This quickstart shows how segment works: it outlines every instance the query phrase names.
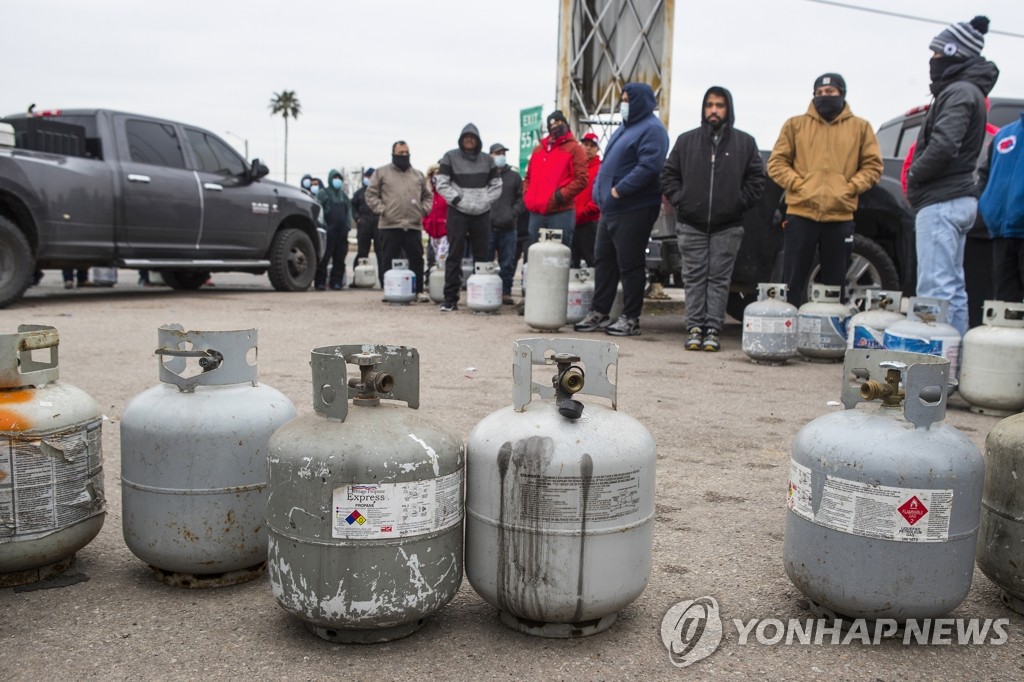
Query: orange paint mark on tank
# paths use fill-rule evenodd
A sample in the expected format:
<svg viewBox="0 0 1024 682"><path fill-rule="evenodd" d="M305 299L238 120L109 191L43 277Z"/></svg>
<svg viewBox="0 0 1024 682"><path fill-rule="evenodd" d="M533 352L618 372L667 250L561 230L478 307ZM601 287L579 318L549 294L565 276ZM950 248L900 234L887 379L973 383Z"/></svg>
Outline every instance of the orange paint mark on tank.
<svg viewBox="0 0 1024 682"><path fill-rule="evenodd" d="M31 427L24 416L12 410L0 409L0 431L24 431Z"/></svg>
<svg viewBox="0 0 1024 682"><path fill-rule="evenodd" d="M18 403L22 403L30 401L34 397L35 389L22 389L20 390L0 391L0 404Z"/></svg>

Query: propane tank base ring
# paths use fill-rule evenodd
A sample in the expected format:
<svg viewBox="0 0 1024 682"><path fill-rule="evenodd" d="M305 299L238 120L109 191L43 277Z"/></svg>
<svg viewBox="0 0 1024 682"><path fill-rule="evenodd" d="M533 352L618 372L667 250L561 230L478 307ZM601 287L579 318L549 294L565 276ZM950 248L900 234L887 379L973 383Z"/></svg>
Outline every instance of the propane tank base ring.
<svg viewBox="0 0 1024 682"><path fill-rule="evenodd" d="M56 577L66 571L74 563L75 554L55 562L35 568L0 574L0 588L7 588L30 584Z"/></svg>
<svg viewBox="0 0 1024 682"><path fill-rule="evenodd" d="M190 589L206 589L230 586L244 583L262 576L266 573L266 560L253 566L237 570L219 573L198 574L168 571L151 565L149 567L154 573L157 580L169 586Z"/></svg>
<svg viewBox="0 0 1024 682"><path fill-rule="evenodd" d="M566 639L590 636L607 630L617 620L617 612L596 619L574 623L548 623L519 618L519 617L505 611L500 611L501 621L510 628L520 633L548 638Z"/></svg>
<svg viewBox="0 0 1024 682"><path fill-rule="evenodd" d="M1012 410L1004 410L992 408L969 405L969 410L974 413L1002 418L1009 417L1018 413ZM950 394L953 393L951 389Z"/></svg>
<svg viewBox="0 0 1024 682"><path fill-rule="evenodd" d="M1024 599L1023 599L1004 590L1000 590L1000 599L1006 606L1018 614L1024 615Z"/></svg>
<svg viewBox="0 0 1024 682"><path fill-rule="evenodd" d="M783 366L787 364L787 359L779 360L755 359L750 359L751 363L756 365L763 366Z"/></svg>
<svg viewBox="0 0 1024 682"><path fill-rule="evenodd" d="M823 364L834 364L842 362L844 360L843 356L837 357L814 357L804 356L802 358L805 362Z"/></svg>
<svg viewBox="0 0 1024 682"><path fill-rule="evenodd" d="M421 618L414 621L393 627L360 629L348 629L324 627L305 622L306 628L321 638L334 643L351 644L372 644L388 642L405 637L419 630L425 622L427 618Z"/></svg>
<svg viewBox="0 0 1024 682"><path fill-rule="evenodd" d="M855 620L862 619L866 622L868 631L874 633L878 633L874 619L857 618L840 614L808 598L809 609L817 618L824 619L830 627L838 623L840 630L845 636L853 626ZM906 624L899 621L896 630L889 634L887 630L881 630L881 637L888 639L903 638Z"/></svg>

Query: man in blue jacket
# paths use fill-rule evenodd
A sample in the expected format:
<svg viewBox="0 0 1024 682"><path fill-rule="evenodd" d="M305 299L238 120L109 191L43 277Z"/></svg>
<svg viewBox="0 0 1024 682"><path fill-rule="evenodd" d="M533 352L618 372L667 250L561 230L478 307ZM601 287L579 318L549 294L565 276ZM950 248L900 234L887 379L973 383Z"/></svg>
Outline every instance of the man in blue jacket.
<svg viewBox="0 0 1024 682"><path fill-rule="evenodd" d="M640 335L639 318L642 310L645 281L646 246L661 205L660 177L668 149L668 136L664 126L654 113L655 97L652 88L644 83L629 83L624 86L620 111L624 124L613 134L606 147L604 160L593 185L593 199L601 211L595 246L595 292L590 311L573 329L578 332L604 331L615 336ZM617 321L610 323L609 315L620 280L623 288L623 312Z"/></svg>
<svg viewBox="0 0 1024 682"><path fill-rule="evenodd" d="M1024 148L1024 111L1020 119L1000 129L989 147L988 161L980 169L980 183L984 188L978 207L993 238L993 261L995 280L995 296L996 300L1018 302L1024 299Z"/></svg>

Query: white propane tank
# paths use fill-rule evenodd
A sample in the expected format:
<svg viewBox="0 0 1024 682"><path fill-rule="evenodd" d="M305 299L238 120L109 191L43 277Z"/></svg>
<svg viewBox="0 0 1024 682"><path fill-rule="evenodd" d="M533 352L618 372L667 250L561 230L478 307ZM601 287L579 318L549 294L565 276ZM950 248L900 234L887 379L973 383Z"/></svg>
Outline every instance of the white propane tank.
<svg viewBox="0 0 1024 682"><path fill-rule="evenodd" d="M471 257L464 257L461 261L461 289L466 290L468 285L468 281L474 272L474 259Z"/></svg>
<svg viewBox="0 0 1024 682"><path fill-rule="evenodd" d="M963 339L963 353L959 386L960 396L969 403L971 411L998 416L1006 416L1024 410L1024 303L1013 303L997 301L985 301L983 325L969 330Z"/></svg>
<svg viewBox="0 0 1024 682"><path fill-rule="evenodd" d="M797 307L787 302L788 286L782 283L760 283L758 287L758 300L746 306L743 318L742 351L756 364L782 365L789 359L797 356Z"/></svg>
<svg viewBox="0 0 1024 682"><path fill-rule="evenodd" d="M419 355L413 348L388 345L358 344L325 347L312 350L313 402L315 413L294 419L271 436L268 454L270 494L266 510L269 541L268 569L272 590L279 604L321 638L336 642L363 643L389 641L412 633L453 598L462 582L465 451L461 436L419 414ZM346 362L359 366L359 376L348 380Z"/></svg>
<svg viewBox="0 0 1024 682"><path fill-rule="evenodd" d="M118 272L117 268L101 267L92 267L90 270L90 281L93 286L102 287L111 287L115 286L118 280Z"/></svg>
<svg viewBox="0 0 1024 682"><path fill-rule="evenodd" d="M358 258L354 270L354 277L353 282L356 288L372 288L378 283L376 267L371 263L369 258Z"/></svg>
<svg viewBox="0 0 1024 682"><path fill-rule="evenodd" d="M902 300L902 293L898 291L868 289L865 301L865 311L857 313L852 317L848 325L847 348L876 349L884 349L884 331L888 326L906 318L900 311Z"/></svg>
<svg viewBox="0 0 1024 682"><path fill-rule="evenodd" d="M502 303L502 281L498 273L499 268L497 263L492 262L476 263L474 274L469 277L467 285L467 306L472 312L487 313L492 313L500 310Z"/></svg>
<svg viewBox="0 0 1024 682"><path fill-rule="evenodd" d="M910 297L908 305L907 318L893 323L885 329L884 338L885 349L921 353L945 357L950 363L950 392L955 388L959 371L961 337L956 328L947 323L948 301L923 297Z"/></svg>
<svg viewBox="0 0 1024 682"><path fill-rule="evenodd" d="M59 380L58 331L52 326L20 325L16 334L0 334L0 514L0 587L10 587L34 582L59 575L73 563L75 553L95 538L102 528L106 511L102 465L101 416L96 402L82 390ZM48 349L50 356L45 360L32 356Z"/></svg>
<svg viewBox="0 0 1024 682"><path fill-rule="evenodd" d="M812 284L810 300L799 308L797 322L797 351L809 361L826 362L837 362L842 359L847 349L847 325L853 313L851 307L841 302L841 285Z"/></svg>
<svg viewBox="0 0 1024 682"><path fill-rule="evenodd" d="M655 480L655 442L645 427L636 420L617 411L616 387L608 377L609 368L617 365L617 346L611 343L578 339L524 339L513 343L513 403L483 419L470 433L467 451L467 484L466 575L478 595L500 610L501 620L514 630L535 635L564 638L591 635L610 627L619 611L643 593L651 568ZM542 384L531 381L535 364L554 372ZM574 400L581 393L602 397L610 405ZM533 401L536 392L543 400Z"/></svg>
<svg viewBox="0 0 1024 682"><path fill-rule="evenodd" d="M1018 473L1024 471L1024 414L1019 414L1002 420L990 431L986 439L985 468L985 481L976 559L978 568L1000 588L1002 601L1017 613L1024 614L1024 482Z"/></svg>
<svg viewBox="0 0 1024 682"><path fill-rule="evenodd" d="M571 249L561 242L562 231L541 229L539 233L539 240L529 247L528 260L531 265L529 288L525 297L524 311L525 321L531 328L544 331L556 331L566 324L566 306L571 256Z"/></svg>
<svg viewBox="0 0 1024 682"><path fill-rule="evenodd" d="M573 324L582 320L589 311L593 300L594 286L590 268L570 269L567 299L566 320L567 324Z"/></svg>
<svg viewBox="0 0 1024 682"><path fill-rule="evenodd" d="M393 304L407 304L416 299L416 289L415 274L408 268L408 259L394 259L390 270L386 271L384 275L384 301Z"/></svg>
<svg viewBox="0 0 1024 682"><path fill-rule="evenodd" d="M446 259L442 257L436 261L434 266L430 271L428 278L428 293L432 302L437 303L444 303L445 265Z"/></svg>
<svg viewBox="0 0 1024 682"><path fill-rule="evenodd" d="M131 399L121 419L122 526L125 543L135 556L148 564L160 581L173 586L195 588L219 587L241 583L263 575L266 566L267 536L264 524L267 493L266 451L268 439L275 430L297 415L289 398L272 387L257 382L257 329L230 331L185 331L176 323L158 328L159 383Z"/></svg>
<svg viewBox="0 0 1024 682"><path fill-rule="evenodd" d="M976 446L963 434L944 422L949 366L947 359L916 353L852 349L845 356L841 398L846 409L819 417L800 430L793 444L784 543L784 567L793 584L810 600L812 611L823 617L906 620L942 617L958 606L970 591L980 516L984 462ZM880 400L881 404L855 410L857 402ZM863 385L848 381L846 377L865 378Z"/></svg>

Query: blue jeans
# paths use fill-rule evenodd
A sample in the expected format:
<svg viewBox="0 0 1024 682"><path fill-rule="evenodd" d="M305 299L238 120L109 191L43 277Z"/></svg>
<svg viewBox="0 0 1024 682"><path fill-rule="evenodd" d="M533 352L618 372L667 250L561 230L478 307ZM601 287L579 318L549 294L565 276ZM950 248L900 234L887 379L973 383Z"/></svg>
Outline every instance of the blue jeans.
<svg viewBox="0 0 1024 682"><path fill-rule="evenodd" d="M973 197L962 197L952 200L926 206L919 210L916 217L917 296L934 298L949 301L949 323L963 335L969 330L968 319L967 298L963 265L966 235L974 226L977 210L977 200Z"/></svg>
<svg viewBox="0 0 1024 682"><path fill-rule="evenodd" d="M490 232L488 251L489 257L493 257L497 252L497 259L500 269L500 275L502 282L502 293L506 296L511 295L512 285L516 263L515 259L517 238L517 233L515 229L497 230L492 228Z"/></svg>
<svg viewBox="0 0 1024 682"><path fill-rule="evenodd" d="M575 227L575 209L557 213L545 214L530 213L528 226L529 236L527 248L538 241L540 229L562 230L561 242L571 248L573 234Z"/></svg>

